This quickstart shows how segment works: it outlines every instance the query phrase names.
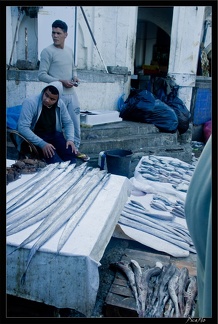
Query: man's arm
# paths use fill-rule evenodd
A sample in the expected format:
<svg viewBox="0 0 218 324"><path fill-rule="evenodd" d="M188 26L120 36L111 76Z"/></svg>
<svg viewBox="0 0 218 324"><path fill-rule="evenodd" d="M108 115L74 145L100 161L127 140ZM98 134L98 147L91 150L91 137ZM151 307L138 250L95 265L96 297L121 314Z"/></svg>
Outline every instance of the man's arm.
<svg viewBox="0 0 218 324"><path fill-rule="evenodd" d="M38 75L38 79L43 82L48 83L55 81L59 81L58 78L55 78L49 75L48 72L50 67L51 61L51 55L45 48L41 53L40 60L39 71Z"/></svg>
<svg viewBox="0 0 218 324"><path fill-rule="evenodd" d="M18 121L17 129L19 133L23 135L24 137L35 145L40 147L41 149L45 144L46 146L46 142L34 133L32 129L33 125L36 121L37 117L34 112L35 111L34 107L36 103L29 99L25 99L22 105L22 107L20 115Z"/></svg>

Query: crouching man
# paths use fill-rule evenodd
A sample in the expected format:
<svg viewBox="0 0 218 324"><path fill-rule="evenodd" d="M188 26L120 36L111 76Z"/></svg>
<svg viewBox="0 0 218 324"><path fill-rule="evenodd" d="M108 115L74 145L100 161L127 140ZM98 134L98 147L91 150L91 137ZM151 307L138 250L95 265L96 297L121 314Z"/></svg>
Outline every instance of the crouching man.
<svg viewBox="0 0 218 324"><path fill-rule="evenodd" d="M71 161L71 163L76 163L76 156L77 150L74 144L74 126L64 102L60 99L63 89L61 82L55 81L45 86L41 93L24 100L18 122L17 131L29 141L35 145L39 151L41 156L45 161L48 164L65 161ZM18 151L22 143L22 137L17 137L18 147Z"/></svg>

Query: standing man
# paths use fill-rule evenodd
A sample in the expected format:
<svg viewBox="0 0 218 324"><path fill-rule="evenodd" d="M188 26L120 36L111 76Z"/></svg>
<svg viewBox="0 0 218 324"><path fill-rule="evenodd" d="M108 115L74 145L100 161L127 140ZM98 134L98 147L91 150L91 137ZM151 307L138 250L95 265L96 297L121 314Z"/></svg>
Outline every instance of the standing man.
<svg viewBox="0 0 218 324"><path fill-rule="evenodd" d="M76 163L76 149L73 141L74 139L74 129L72 120L64 103L59 97L61 96L63 89L62 83L58 81L49 84L38 94L24 100L18 121L17 129L19 133L36 146L40 154L44 159L47 164L65 161L71 161L71 163ZM17 138L18 149L19 151L24 140L20 137Z"/></svg>
<svg viewBox="0 0 218 324"><path fill-rule="evenodd" d="M52 35L53 43L41 51L39 71L38 77L40 81L48 83L55 81L60 81L63 86L63 94L61 98L64 102L67 108L74 125L74 142L77 150L76 157L88 162L90 158L85 154L79 152L80 140L81 142L80 133L80 107L77 95L74 87L75 83L79 81L73 59L73 52L71 48L65 45L65 40L68 35L68 28L67 24L63 21L59 20L55 20L52 24Z"/></svg>
<svg viewBox="0 0 218 324"><path fill-rule="evenodd" d="M212 136L211 134L200 156L193 175L187 192L185 204L185 212L187 225L197 253L197 276L198 292L197 303L194 317L209 318L216 314L217 308L212 309L213 304L216 308L216 293L214 294L212 290L216 290L216 285L214 285L217 275L216 271L212 271L215 263L212 258L212 237L214 233L214 238L218 235L214 230L212 218L216 219L217 215L212 213ZM215 274L214 278L214 282L211 274ZM215 299L213 303L213 298Z"/></svg>

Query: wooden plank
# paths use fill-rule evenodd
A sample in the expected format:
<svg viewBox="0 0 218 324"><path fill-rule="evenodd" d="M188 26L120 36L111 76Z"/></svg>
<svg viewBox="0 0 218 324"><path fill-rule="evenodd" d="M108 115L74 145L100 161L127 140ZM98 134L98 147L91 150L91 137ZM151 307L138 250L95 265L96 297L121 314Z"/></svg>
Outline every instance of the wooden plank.
<svg viewBox="0 0 218 324"><path fill-rule="evenodd" d="M160 262L164 265L169 263L170 261L170 257L164 255L153 253L135 250L127 249L126 248L125 253L122 258L122 261L129 261L132 259L136 260L142 268L146 265L147 266L154 267L156 263L156 262Z"/></svg>
<svg viewBox="0 0 218 324"><path fill-rule="evenodd" d="M177 268L181 269L182 267L186 267L188 269L190 277L191 276L197 276L196 262L187 260L173 260L172 262Z"/></svg>
<svg viewBox="0 0 218 324"><path fill-rule="evenodd" d="M132 310L136 310L136 305L134 297L124 297L119 295L113 294L109 292L107 298L110 298L111 305L119 306L125 308L131 309Z"/></svg>
<svg viewBox="0 0 218 324"><path fill-rule="evenodd" d="M111 287L110 291L111 293L126 297L132 297L134 298L133 294L130 288L126 286L124 286L116 285L114 282L113 285Z"/></svg>

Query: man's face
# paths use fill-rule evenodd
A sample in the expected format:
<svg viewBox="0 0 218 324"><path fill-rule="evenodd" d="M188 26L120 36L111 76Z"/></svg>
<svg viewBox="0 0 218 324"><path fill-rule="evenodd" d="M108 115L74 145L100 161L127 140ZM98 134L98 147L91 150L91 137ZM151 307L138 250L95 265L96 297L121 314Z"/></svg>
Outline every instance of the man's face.
<svg viewBox="0 0 218 324"><path fill-rule="evenodd" d="M55 46L59 48L64 48L64 43L66 38L68 34L65 32L60 28L52 28L52 37L54 45Z"/></svg>
<svg viewBox="0 0 218 324"><path fill-rule="evenodd" d="M48 90L50 89L46 89L46 90L43 95L42 101L44 106L48 107L46 108L50 108L57 102L58 98L58 95L53 94Z"/></svg>

